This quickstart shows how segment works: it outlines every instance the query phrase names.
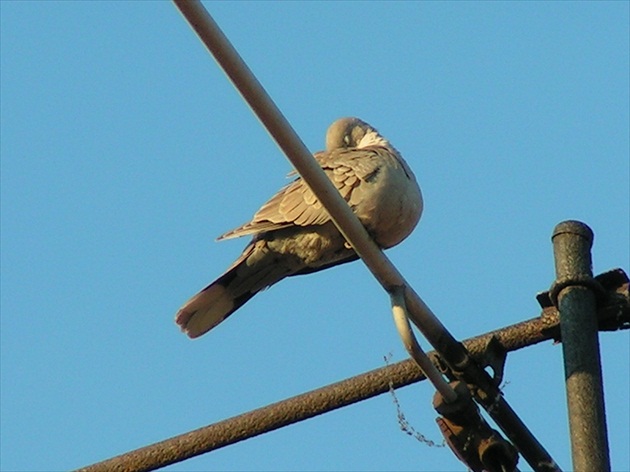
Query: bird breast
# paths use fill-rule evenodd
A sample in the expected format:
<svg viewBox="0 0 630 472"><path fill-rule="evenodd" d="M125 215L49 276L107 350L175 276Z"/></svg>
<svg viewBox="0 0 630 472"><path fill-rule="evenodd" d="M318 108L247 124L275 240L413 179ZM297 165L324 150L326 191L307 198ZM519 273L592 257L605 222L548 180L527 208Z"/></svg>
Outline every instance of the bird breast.
<svg viewBox="0 0 630 472"><path fill-rule="evenodd" d="M413 173L407 164L397 152L381 148L381 164L376 173L354 190L359 191L361 195L351 195L350 203L355 213L379 246L383 248L393 247L405 239L413 230L419 221L423 208L423 201L420 189Z"/></svg>

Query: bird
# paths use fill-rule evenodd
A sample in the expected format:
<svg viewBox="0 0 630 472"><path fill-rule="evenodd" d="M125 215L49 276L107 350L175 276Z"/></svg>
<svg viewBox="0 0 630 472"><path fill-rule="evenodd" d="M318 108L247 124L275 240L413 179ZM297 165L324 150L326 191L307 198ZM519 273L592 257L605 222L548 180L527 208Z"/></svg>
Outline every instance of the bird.
<svg viewBox="0 0 630 472"><path fill-rule="evenodd" d="M232 265L218 278L183 304L174 319L183 332L191 338L197 338L218 325L259 292L290 276L307 274L356 260L358 256L335 226L326 210L305 182L299 176L269 199L255 214L251 221L218 237L217 241L251 235L252 239ZM396 149L374 128L357 117L338 118L326 131L326 149L312 154L316 160L379 247L383 249L391 248L404 240L415 229L423 210L423 198L414 173Z"/></svg>

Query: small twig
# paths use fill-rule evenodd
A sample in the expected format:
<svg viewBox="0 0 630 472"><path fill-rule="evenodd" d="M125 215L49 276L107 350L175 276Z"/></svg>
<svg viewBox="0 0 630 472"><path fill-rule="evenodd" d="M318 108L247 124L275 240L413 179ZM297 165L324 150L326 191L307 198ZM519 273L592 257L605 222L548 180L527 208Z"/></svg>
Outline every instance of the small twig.
<svg viewBox="0 0 630 472"><path fill-rule="evenodd" d="M416 431L414 427L410 424L405 415L400 404L400 402L396 394L393 382L389 382L389 391L392 397L397 413L398 424L403 432L419 441L420 442L430 447L444 447L445 443L443 440L441 444L439 444L428 438L420 432ZM388 355L384 357L385 365L390 366L389 362L393 356L392 353L388 353Z"/></svg>

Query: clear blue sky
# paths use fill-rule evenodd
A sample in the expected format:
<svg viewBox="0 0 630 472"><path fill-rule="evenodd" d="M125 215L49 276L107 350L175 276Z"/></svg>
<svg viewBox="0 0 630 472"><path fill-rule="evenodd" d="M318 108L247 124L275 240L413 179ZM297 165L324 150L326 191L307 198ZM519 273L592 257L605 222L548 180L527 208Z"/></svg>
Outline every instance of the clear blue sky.
<svg viewBox="0 0 630 472"><path fill-rule="evenodd" d="M388 298L360 262L285 281L258 296L212 333L192 342L177 330L172 317L181 303L223 271L242 250L245 239L214 243L214 237L246 221L284 182L290 166L170 2L1 2L2 168L1 467L3 471L67 471L384 365L383 357L406 358L388 310ZM619 2L396 3L207 3L209 9L312 151L322 149L326 126L340 116L356 115L378 128L405 156L422 185L426 208L417 230L389 256L456 337L465 338L539 315L535 294L548 288L554 277L550 237L553 227L564 219L581 219L595 231L594 272L620 267L629 270L629 3ZM386 395L172 466L167 470L465 470L447 449L429 448L400 432L391 396ZM571 468L560 345L549 342L508 356L505 396L562 467ZM601 334L612 461L615 471L629 471L629 333ZM400 405L416 430L439 442L429 385L424 383L399 390Z"/></svg>

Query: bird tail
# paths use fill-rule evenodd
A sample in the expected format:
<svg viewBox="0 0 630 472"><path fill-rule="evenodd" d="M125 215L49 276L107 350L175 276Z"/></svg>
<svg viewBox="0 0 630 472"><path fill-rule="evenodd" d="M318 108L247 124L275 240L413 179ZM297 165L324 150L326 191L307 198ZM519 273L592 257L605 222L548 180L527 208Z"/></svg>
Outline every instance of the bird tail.
<svg viewBox="0 0 630 472"><path fill-rule="evenodd" d="M260 291L290 275L290 269L282 266L268 249L265 240L253 241L243 253L225 273L186 302L177 313L175 320L182 330L191 338L199 337L223 321Z"/></svg>

